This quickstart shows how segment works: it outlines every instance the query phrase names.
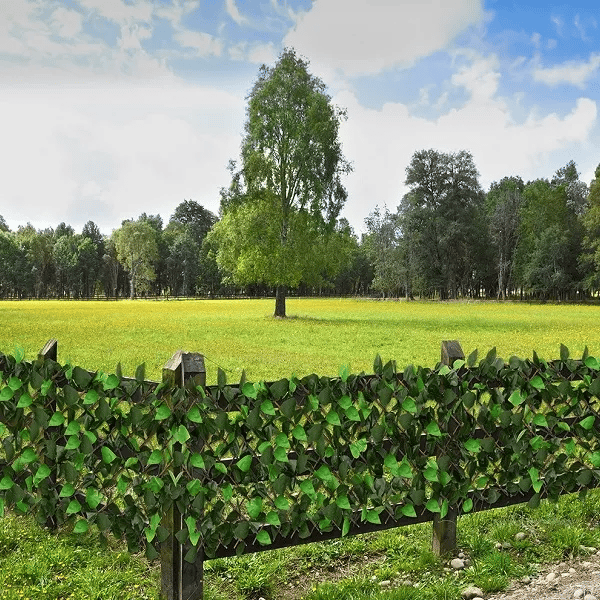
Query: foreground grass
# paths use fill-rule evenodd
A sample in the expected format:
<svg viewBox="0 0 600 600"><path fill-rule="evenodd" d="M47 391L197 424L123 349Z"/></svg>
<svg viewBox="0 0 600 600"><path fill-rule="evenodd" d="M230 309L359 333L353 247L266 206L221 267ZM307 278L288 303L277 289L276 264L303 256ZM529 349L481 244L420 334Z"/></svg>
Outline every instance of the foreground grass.
<svg viewBox="0 0 600 600"><path fill-rule="evenodd" d="M576 357L587 344L592 354L600 355L599 307L497 303L388 302L323 299L291 299L288 304L289 320L272 319L273 300L172 301L74 302L52 301L0 302L0 351L10 353L19 345L30 360L50 337L59 339L59 360L109 372L121 361L124 373L133 375L136 365L146 362L148 377L159 379L162 366L177 348L202 352L207 358L208 382L216 380L216 364L227 370L234 382L245 368L250 379L273 379L316 372L322 375L336 375L341 364L349 364L353 371L371 371L374 355L397 360L400 369L409 363L433 366L439 359L441 340L458 339L467 353L478 347L483 354L496 345L500 356L530 356L533 349L546 358L558 358L560 343L567 345ZM534 512L523 506L464 517L459 522L459 546L473 559L473 566L458 575L445 573L444 564L430 552L431 528L429 524L290 549L206 563L206 597L215 600L297 599L400 600L458 599L465 584L474 583L487 592L503 589L510 580L534 571L537 563L552 562L580 552L580 545L600 547L600 534L595 520L600 512L600 495L592 492L584 502L569 496L556 505L545 503ZM41 530L30 519L8 515L0 520L0 599L95 600L159 598L159 566L131 556L118 544L103 549L93 536L82 538L65 532L55 535ZM513 543L516 531L527 532L526 541ZM501 551L495 550L498 542L511 542L514 547ZM402 585L406 579L418 587ZM380 581L391 582L382 589Z"/></svg>
<svg viewBox="0 0 600 600"><path fill-rule="evenodd" d="M408 364L434 366L439 359L441 340L458 338L466 354L477 348L484 353L496 345L499 355L507 359L512 355L530 357L534 349L545 358L558 358L560 343L567 345L574 356L580 356L586 344L592 353L600 353L600 330L597 326L600 307L571 305L539 305L487 302L388 302L346 299L288 299L288 320L272 319L273 300L259 300L135 301L106 302L44 301L0 302L0 351L11 354L17 345L24 349L27 357L34 357L49 338L59 339L59 360L111 373L120 361L125 375L133 375L137 366L145 362L147 377L158 379L164 364L178 348L203 353L207 358L208 383L215 381L217 365L226 370L232 381L238 381L244 368L250 380L264 379L269 380L315 372L321 375L337 375L340 365L348 364L354 372L371 371L375 355L380 354L385 361L395 359L401 368Z"/></svg>
<svg viewBox="0 0 600 600"><path fill-rule="evenodd" d="M477 585L487 594L505 589L511 580L536 574L541 565L587 554L583 547L600 548L600 491L591 491L583 501L575 495L565 496L557 503L544 502L534 511L523 505L462 516L458 524L458 546L473 561L470 567L458 573L446 571L447 561L435 557L431 551L431 524L423 524L343 539L228 559L205 561L205 599L214 600L301 600L459 600L461 591L468 585ZM72 600L149 600L159 598L159 565L149 565L142 557L132 556L116 543L103 549L94 536L81 537L65 532L53 534L38 527L31 519L6 515L0 522L0 599ZM516 532L524 532L527 537L521 542L514 541ZM506 548L498 551L497 544L506 544Z"/></svg>

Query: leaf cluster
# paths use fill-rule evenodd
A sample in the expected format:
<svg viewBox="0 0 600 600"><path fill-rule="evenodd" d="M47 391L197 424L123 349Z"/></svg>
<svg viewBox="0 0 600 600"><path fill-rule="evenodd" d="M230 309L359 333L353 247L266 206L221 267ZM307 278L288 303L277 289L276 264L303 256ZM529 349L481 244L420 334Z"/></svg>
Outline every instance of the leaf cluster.
<svg viewBox="0 0 600 600"><path fill-rule="evenodd" d="M438 365L435 369L409 366L399 373L394 362L375 361L373 375L353 374L343 367L337 379L313 375L270 382L228 384L224 372L219 372L217 386L201 387L190 381L181 389L168 378L161 384L145 381L143 366L132 380L45 360L26 362L20 357L0 355L0 511L7 505L22 513L33 512L40 523L73 524L75 532L85 533L91 525L125 539L132 550L144 546L149 557L156 557L159 545L170 533L167 512L175 505L183 516L183 527L174 533L192 561L201 545L207 557L269 546L293 537L303 539L323 533L347 535L368 524L374 527L430 519L437 513L444 517L451 507L467 512L491 507L509 498L525 497L535 506L544 495L556 499L560 494L597 487L600 480L599 406L600 362L587 355L575 362L563 346L560 361L510 359L507 364L492 351L477 364L477 352L452 366Z"/></svg>

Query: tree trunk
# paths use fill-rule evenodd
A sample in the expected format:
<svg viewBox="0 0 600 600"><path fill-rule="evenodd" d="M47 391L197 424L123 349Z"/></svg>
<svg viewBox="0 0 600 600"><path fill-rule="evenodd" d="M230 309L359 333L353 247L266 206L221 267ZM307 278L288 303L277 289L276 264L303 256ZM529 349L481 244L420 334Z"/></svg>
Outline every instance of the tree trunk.
<svg viewBox="0 0 600 600"><path fill-rule="evenodd" d="M276 288L276 297L274 317L286 317L286 294L287 290L286 286L282 285L278 285Z"/></svg>

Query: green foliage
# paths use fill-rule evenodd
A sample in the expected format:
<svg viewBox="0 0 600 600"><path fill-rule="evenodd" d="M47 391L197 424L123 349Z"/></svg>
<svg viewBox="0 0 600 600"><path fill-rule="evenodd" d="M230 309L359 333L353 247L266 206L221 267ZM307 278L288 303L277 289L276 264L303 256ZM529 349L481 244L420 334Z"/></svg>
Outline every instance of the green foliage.
<svg viewBox="0 0 600 600"><path fill-rule="evenodd" d="M0 491L1 504L23 513L32 512L39 522L71 523L82 534L92 526L125 539L132 550L145 544L150 556L166 532L162 517L174 501L185 516L186 527L177 534L179 540L195 546L200 538L207 558L223 546L235 545L238 553L251 546L268 546L280 536L306 536L312 529L349 531L363 524L440 512L469 500L478 508L488 507L501 498L530 491L538 504L541 492L556 500L560 494L597 485L600 453L595 416L600 391L599 362L588 356L585 361L573 361L564 347L562 362L523 361L514 357L507 364L492 351L472 369L428 368L408 368L399 376L393 361L384 365L377 358L374 375L343 374L343 378L307 377L268 383L228 385L223 374L217 386L180 388L96 373L52 361L18 362L11 356L0 356L0 410L2 443ZM579 383L573 385L563 377L564 372Z"/></svg>

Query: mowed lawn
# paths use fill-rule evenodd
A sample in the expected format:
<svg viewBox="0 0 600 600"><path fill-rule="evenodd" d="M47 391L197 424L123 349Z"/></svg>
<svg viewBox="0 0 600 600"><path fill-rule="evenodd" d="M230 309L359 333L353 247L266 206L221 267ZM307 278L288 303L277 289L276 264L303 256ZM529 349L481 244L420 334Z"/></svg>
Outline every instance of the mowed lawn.
<svg viewBox="0 0 600 600"><path fill-rule="evenodd" d="M340 365L350 365L352 372L371 371L374 357L379 353L384 361L395 359L402 370L408 363L434 366L439 361L441 340L458 339L467 355L477 348L482 356L495 345L499 355L506 359L513 355L530 358L533 350L546 359L558 358L561 342L578 358L587 344L592 355L600 355L600 306L544 305L489 302L404 302L351 299L287 299L288 319L273 319L274 299L242 300L131 301L0 301L0 352L10 354L18 347L24 348L26 359L33 359L48 339L57 338L59 342L59 363L70 362L92 370L113 371L119 361L125 375L132 375L139 364L146 363L146 378L159 379L162 366L177 349L205 354L208 382L215 382L217 365L225 370L230 381L237 382L244 368L250 380L270 380L315 372L321 375L337 375Z"/></svg>

